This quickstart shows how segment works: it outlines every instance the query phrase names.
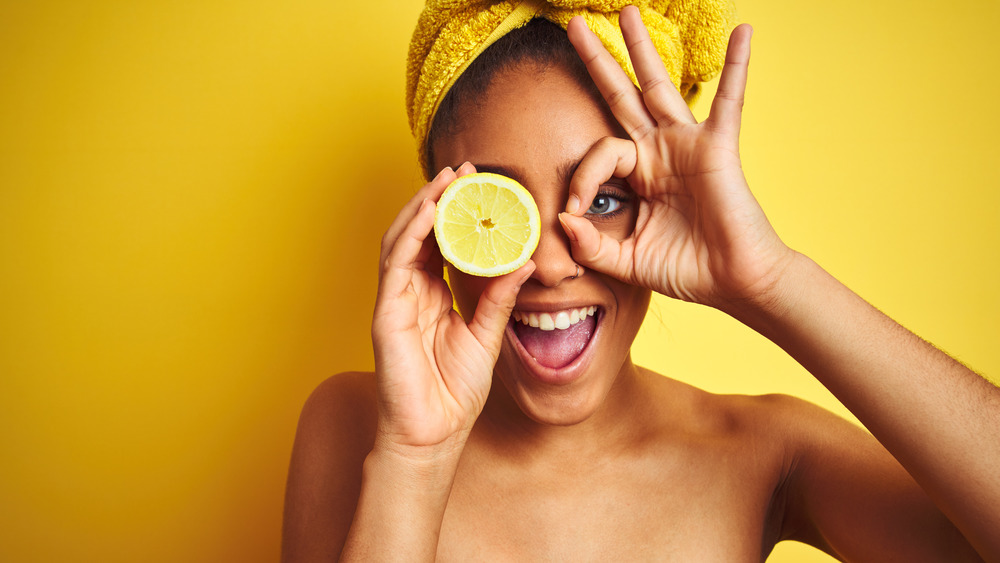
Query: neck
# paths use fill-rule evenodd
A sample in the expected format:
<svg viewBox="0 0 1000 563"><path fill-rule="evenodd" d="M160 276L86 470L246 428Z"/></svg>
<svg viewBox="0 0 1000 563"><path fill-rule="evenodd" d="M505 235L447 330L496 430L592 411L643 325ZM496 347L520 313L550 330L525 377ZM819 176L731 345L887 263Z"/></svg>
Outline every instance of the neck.
<svg viewBox="0 0 1000 563"><path fill-rule="evenodd" d="M482 440L483 445L494 448L504 457L560 455L566 453L579 456L591 451L606 453L627 446L635 435L634 429L642 422L636 419L641 409L636 408L637 402L650 395L644 391L649 384L650 374L632 363L631 358L627 356L608 392L591 412L574 413L579 420L568 424L553 424L535 419L525 413L510 394L500 378L496 376L487 402L474 431L477 439ZM563 413L553 413L558 418Z"/></svg>

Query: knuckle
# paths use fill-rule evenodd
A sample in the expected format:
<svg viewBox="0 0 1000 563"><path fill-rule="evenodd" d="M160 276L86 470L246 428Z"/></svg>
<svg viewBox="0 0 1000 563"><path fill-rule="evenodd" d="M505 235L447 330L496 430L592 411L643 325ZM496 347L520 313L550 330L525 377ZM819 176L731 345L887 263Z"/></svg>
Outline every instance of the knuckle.
<svg viewBox="0 0 1000 563"><path fill-rule="evenodd" d="M623 89L617 89L608 93L606 98L607 102L610 107L615 107L620 105L624 103L628 92Z"/></svg>
<svg viewBox="0 0 1000 563"><path fill-rule="evenodd" d="M630 51L633 51L637 48L642 48L643 45L647 44L655 49L651 40L651 38L647 35L640 35L639 37L635 38L625 44Z"/></svg>
<svg viewBox="0 0 1000 563"><path fill-rule="evenodd" d="M385 255L391 246L394 239L395 238L390 236L390 231L386 231L383 235L380 242L380 250L382 255Z"/></svg>
<svg viewBox="0 0 1000 563"><path fill-rule="evenodd" d="M601 54L599 50L595 49L585 55L582 55L581 58L586 66L589 67L596 63L600 60L600 54Z"/></svg>
<svg viewBox="0 0 1000 563"><path fill-rule="evenodd" d="M642 124L634 127L627 131L628 135L635 141L641 141L651 136L656 131L656 127L648 124Z"/></svg>
<svg viewBox="0 0 1000 563"><path fill-rule="evenodd" d="M597 150L606 151L614 150L617 146L620 139L610 136L605 136L598 140L595 145Z"/></svg>
<svg viewBox="0 0 1000 563"><path fill-rule="evenodd" d="M729 91L730 90L723 90L725 91L720 91L716 94L716 98L725 101L734 103L742 106L744 101L744 96L742 93Z"/></svg>
<svg viewBox="0 0 1000 563"><path fill-rule="evenodd" d="M495 309L503 310L506 306L506 304L500 295L498 295L496 290L484 292L482 299L484 299L490 310L497 310Z"/></svg>
<svg viewBox="0 0 1000 563"><path fill-rule="evenodd" d="M662 76L658 76L645 81L642 88L643 92L648 94L655 90L669 86L672 88L673 84L670 80Z"/></svg>

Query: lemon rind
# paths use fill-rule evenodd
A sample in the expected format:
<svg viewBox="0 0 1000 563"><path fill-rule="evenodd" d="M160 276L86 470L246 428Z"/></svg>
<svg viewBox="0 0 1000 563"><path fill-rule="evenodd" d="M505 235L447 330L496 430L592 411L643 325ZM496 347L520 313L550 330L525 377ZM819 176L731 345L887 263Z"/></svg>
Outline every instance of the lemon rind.
<svg viewBox="0 0 1000 563"><path fill-rule="evenodd" d="M531 237L520 255L514 260L488 268L474 266L456 256L447 245L438 244L443 257L457 269L467 274L482 277L497 277L515 271L527 262L536 249L540 238L540 216L532 195L517 181L502 175L484 172L472 174L460 177L447 187L437 203L434 227L435 236L440 242L443 225L443 210L450 204L463 185L477 181L485 181L513 191L520 202L524 203L528 212Z"/></svg>

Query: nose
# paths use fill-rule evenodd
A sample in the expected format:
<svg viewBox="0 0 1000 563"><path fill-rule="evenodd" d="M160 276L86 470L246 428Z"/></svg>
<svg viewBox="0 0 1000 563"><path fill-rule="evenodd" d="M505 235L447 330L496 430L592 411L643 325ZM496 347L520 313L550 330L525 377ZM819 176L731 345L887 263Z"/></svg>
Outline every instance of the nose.
<svg viewBox="0 0 1000 563"><path fill-rule="evenodd" d="M541 215L541 229L539 243L531 258L537 267L531 277L547 287L555 287L568 278L576 277L578 267L571 254L569 240L558 220L558 209L551 209Z"/></svg>

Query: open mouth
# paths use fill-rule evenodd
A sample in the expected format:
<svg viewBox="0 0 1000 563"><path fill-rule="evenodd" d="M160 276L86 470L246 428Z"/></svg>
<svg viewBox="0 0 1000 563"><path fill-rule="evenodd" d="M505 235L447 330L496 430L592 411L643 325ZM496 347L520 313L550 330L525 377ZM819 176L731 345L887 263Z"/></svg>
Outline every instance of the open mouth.
<svg viewBox="0 0 1000 563"><path fill-rule="evenodd" d="M581 355L591 340L596 329L600 310L598 306L586 306L557 311L541 312L514 311L512 315L513 331L524 350L541 366L552 369L558 369L569 365Z"/></svg>

